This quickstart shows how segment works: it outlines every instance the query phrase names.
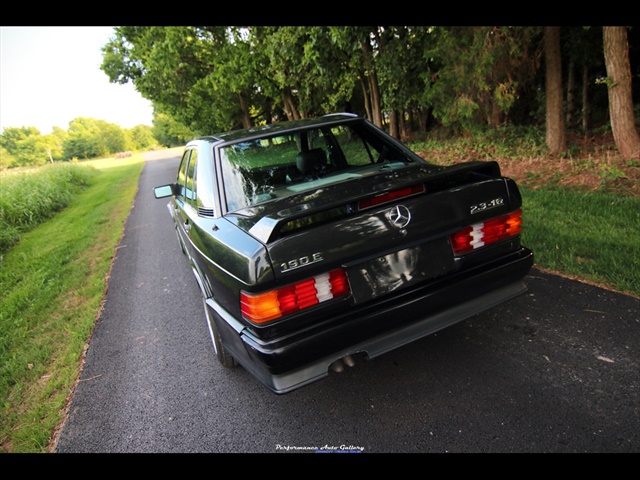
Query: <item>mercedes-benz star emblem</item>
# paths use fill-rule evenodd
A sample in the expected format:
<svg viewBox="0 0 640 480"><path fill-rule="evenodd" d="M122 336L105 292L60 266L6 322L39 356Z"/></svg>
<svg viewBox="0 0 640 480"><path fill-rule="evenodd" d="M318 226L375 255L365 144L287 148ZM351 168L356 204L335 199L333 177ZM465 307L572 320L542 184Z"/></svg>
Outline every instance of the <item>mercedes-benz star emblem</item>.
<svg viewBox="0 0 640 480"><path fill-rule="evenodd" d="M411 218L411 214L408 208L402 205L398 205L392 209L387 213L387 217L394 226L398 228L403 228L407 226L410 222Z"/></svg>

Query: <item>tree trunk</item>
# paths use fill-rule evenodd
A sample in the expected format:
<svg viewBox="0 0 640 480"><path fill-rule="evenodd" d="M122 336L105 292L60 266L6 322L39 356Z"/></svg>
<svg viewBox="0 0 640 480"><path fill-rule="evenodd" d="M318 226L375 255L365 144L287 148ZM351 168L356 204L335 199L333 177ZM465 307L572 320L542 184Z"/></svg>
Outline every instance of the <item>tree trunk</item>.
<svg viewBox="0 0 640 480"><path fill-rule="evenodd" d="M589 71L586 62L583 66L582 79L582 126L583 134L586 135L588 131L589 127L590 106L588 94L589 92L588 85L589 87Z"/></svg>
<svg viewBox="0 0 640 480"><path fill-rule="evenodd" d="M283 100L283 104L288 120L300 120L300 115L298 111L289 88L286 88L282 93Z"/></svg>
<svg viewBox="0 0 640 480"><path fill-rule="evenodd" d="M565 124L563 110L562 79L561 57L560 44L560 27L544 27L544 38L546 69L546 140L547 146L551 154L556 155L566 150Z"/></svg>
<svg viewBox="0 0 640 480"><path fill-rule="evenodd" d="M430 110L425 108L420 108L418 111L418 115L419 131L423 133L427 131L429 126L430 118Z"/></svg>
<svg viewBox="0 0 640 480"><path fill-rule="evenodd" d="M367 80L367 85L370 96L372 116L371 121L376 125L381 128L383 127L383 122L381 106L381 98L378 81L373 62L373 54L371 44L369 43L369 39L365 39L361 44L365 66L365 73Z"/></svg>
<svg viewBox="0 0 640 480"><path fill-rule="evenodd" d="M635 126L632 97L631 72L629 58L629 51L626 27L620 26L603 27L604 53L608 80L609 108L611 125L615 142L620 154L626 159L638 158L640 154L640 136Z"/></svg>
<svg viewBox="0 0 640 480"><path fill-rule="evenodd" d="M403 138L407 139L411 138L416 127L418 113L418 109L415 106L408 109L407 113L407 117L404 123L404 127L402 133L400 134L405 136Z"/></svg>
<svg viewBox="0 0 640 480"><path fill-rule="evenodd" d="M398 112L394 109L389 115L389 134L395 138L399 139L400 137L399 133L398 116Z"/></svg>
<svg viewBox="0 0 640 480"><path fill-rule="evenodd" d="M369 84L369 89L371 96L371 105L373 117L373 123L382 129L383 125L383 121L381 105L381 100L379 87L376 74L372 71L368 76Z"/></svg>
<svg viewBox="0 0 640 480"><path fill-rule="evenodd" d="M567 83L567 97L566 120L566 124L570 129L574 123L574 117L575 103L574 99L575 81L575 66L573 61L570 61L568 66Z"/></svg>
<svg viewBox="0 0 640 480"><path fill-rule="evenodd" d="M409 109L409 112L401 111L398 117L399 129L399 137L402 141L406 141L409 137L411 128L411 112Z"/></svg>
<svg viewBox="0 0 640 480"><path fill-rule="evenodd" d="M360 80L363 93L364 103L365 107L365 111L368 119L371 120L373 117L371 109L370 100L370 96L368 92L367 83L365 80L364 73L360 73Z"/></svg>
<svg viewBox="0 0 640 480"><path fill-rule="evenodd" d="M247 96L245 92L241 91L239 95L240 104L242 119L242 123L244 128L248 128L252 127L252 123L248 106L247 101Z"/></svg>
<svg viewBox="0 0 640 480"><path fill-rule="evenodd" d="M497 102L492 102L491 111L490 126L491 124L492 129L498 129L502 123L503 117L501 110Z"/></svg>

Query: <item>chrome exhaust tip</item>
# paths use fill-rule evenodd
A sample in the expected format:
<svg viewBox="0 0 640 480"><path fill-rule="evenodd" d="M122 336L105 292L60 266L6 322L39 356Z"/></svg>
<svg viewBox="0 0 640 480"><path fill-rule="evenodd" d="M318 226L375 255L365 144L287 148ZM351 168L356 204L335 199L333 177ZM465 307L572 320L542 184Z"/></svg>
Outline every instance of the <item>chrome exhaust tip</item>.
<svg viewBox="0 0 640 480"><path fill-rule="evenodd" d="M342 359L344 364L349 367L351 367L355 366L355 360L351 355L347 355Z"/></svg>
<svg viewBox="0 0 640 480"><path fill-rule="evenodd" d="M334 373L340 373L344 371L345 366L350 367L355 366L355 359L350 355L348 355L331 363L330 368Z"/></svg>
<svg viewBox="0 0 640 480"><path fill-rule="evenodd" d="M333 372L337 373L341 373L344 369L344 365L340 359L337 360L331 363L330 368Z"/></svg>

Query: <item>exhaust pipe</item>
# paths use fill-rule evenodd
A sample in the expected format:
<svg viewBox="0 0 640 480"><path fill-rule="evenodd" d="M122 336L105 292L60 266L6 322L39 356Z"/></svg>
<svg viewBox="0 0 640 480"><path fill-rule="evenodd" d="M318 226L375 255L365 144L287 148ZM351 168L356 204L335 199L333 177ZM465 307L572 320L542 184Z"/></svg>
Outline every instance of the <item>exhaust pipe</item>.
<svg viewBox="0 0 640 480"><path fill-rule="evenodd" d="M351 367L355 366L355 360L351 355L347 355L342 359L344 364L349 367Z"/></svg>
<svg viewBox="0 0 640 480"><path fill-rule="evenodd" d="M331 370L336 373L340 373L344 370L344 366L351 367L355 366L355 360L350 354L344 357L333 362L330 366Z"/></svg>

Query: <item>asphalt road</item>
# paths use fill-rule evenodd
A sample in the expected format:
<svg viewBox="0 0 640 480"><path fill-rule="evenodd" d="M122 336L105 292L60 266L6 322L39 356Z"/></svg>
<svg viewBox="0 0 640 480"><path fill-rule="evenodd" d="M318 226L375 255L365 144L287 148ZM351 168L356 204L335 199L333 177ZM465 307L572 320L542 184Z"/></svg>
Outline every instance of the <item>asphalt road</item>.
<svg viewBox="0 0 640 480"><path fill-rule="evenodd" d="M281 397L270 392L241 368L225 371L214 358L195 280L180 252L164 200L154 200L151 187L173 181L179 158L161 159L162 153L150 156L140 180L140 188L113 266L105 306L91 339L80 381L57 445L57 452L143 453L196 452L219 453L290 453L316 451L379 453L497 453L640 452L640 300L534 270L526 280L530 292L516 300L371 361L364 361L343 372Z"/></svg>

